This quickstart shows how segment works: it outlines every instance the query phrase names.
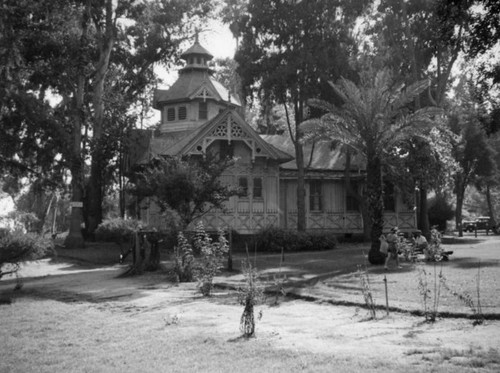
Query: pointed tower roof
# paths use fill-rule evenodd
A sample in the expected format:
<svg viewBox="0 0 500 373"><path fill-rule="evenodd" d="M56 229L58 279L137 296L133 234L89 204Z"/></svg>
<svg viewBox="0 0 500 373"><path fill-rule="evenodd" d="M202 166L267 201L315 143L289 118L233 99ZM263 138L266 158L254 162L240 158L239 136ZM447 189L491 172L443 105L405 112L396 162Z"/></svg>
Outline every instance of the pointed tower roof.
<svg viewBox="0 0 500 373"><path fill-rule="evenodd" d="M213 55L200 44L199 41L198 34L196 34L194 44L187 50L183 53L181 54L181 58L182 58L188 62L189 56L193 55L204 56L209 60L213 59Z"/></svg>
<svg viewBox="0 0 500 373"><path fill-rule="evenodd" d="M181 58L187 62L185 66L179 71L179 78L168 90L156 89L152 105L156 109L160 109L163 104L181 102L188 102L197 97L203 97L204 100L209 99L224 103L236 107L242 106L239 99L218 82L211 76L213 71L207 64L209 60L213 59L213 55L208 52L199 42L197 34L194 43L188 50L181 54Z"/></svg>

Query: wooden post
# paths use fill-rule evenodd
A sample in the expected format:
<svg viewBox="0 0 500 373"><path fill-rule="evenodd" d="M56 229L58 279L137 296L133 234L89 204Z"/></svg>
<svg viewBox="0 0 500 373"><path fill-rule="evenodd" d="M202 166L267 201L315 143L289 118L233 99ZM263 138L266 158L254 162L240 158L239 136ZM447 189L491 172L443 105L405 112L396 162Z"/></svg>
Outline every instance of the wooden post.
<svg viewBox="0 0 500 373"><path fill-rule="evenodd" d="M389 315L389 311L388 296L388 288L386 275L384 275L384 280L385 290L386 306L386 311L387 315Z"/></svg>

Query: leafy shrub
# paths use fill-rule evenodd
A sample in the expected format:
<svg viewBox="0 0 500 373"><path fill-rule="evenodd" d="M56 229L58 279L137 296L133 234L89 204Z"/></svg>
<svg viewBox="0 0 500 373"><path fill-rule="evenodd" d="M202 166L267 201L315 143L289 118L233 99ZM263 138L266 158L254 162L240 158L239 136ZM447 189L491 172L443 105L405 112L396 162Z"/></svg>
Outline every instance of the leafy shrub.
<svg viewBox="0 0 500 373"><path fill-rule="evenodd" d="M428 211L429 221L430 225L437 225L440 231L444 231L446 228L446 222L454 217L455 213L452 205L443 197L438 196L429 200L429 207Z"/></svg>
<svg viewBox="0 0 500 373"><path fill-rule="evenodd" d="M96 239L100 241L121 243L131 239L132 234L142 228L141 222L135 219L130 219L115 218L104 220L98 227L95 232Z"/></svg>
<svg viewBox="0 0 500 373"><path fill-rule="evenodd" d="M196 227L196 231L194 245L201 254L199 262L197 266L197 276L201 293L205 296L210 296L213 288L213 279L220 271L223 266L223 259L229 249L228 242L224 235L223 231L219 230L218 235L218 239L216 242L212 242L212 240L206 232L202 223L200 222Z"/></svg>
<svg viewBox="0 0 500 373"><path fill-rule="evenodd" d="M25 261L39 259L54 253L54 245L52 240L33 233L26 233L19 231L14 231L6 234L0 238L0 278L4 275L10 273L15 273L19 268L21 263Z"/></svg>
<svg viewBox="0 0 500 373"><path fill-rule="evenodd" d="M258 251L279 252L283 249L285 251L301 251L324 250L332 249L336 247L338 241L335 235L331 233L317 232L301 232L271 227L261 230L255 237L255 243Z"/></svg>
<svg viewBox="0 0 500 373"><path fill-rule="evenodd" d="M176 275L179 282L189 282L193 281L194 277L194 259L193 250L191 245L186 238L182 232L178 232L178 244L174 250L174 271Z"/></svg>
<svg viewBox="0 0 500 373"><path fill-rule="evenodd" d="M228 242L224 235L223 231L219 230L218 234L218 238L215 243L205 230L201 221L196 227L191 244L186 236L180 231L178 235L178 244L175 248L174 253L174 270L180 282L190 282L197 278L201 293L205 296L210 296L213 288L213 279L219 272L223 265L223 261L224 257L228 251Z"/></svg>

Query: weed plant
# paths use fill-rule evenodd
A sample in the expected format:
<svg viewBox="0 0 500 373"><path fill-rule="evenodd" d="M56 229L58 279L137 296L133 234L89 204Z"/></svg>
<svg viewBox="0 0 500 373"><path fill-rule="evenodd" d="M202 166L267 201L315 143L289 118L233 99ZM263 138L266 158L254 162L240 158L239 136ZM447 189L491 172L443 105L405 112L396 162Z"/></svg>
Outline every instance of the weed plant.
<svg viewBox="0 0 500 373"><path fill-rule="evenodd" d="M477 302L475 302L471 294L465 291L461 292L457 291L453 289L449 286L445 277L441 275L441 282L444 288L471 310L473 315L473 326L484 324L484 315L482 311L480 293L480 265L478 265L478 273L476 279L476 284Z"/></svg>
<svg viewBox="0 0 500 373"><path fill-rule="evenodd" d="M432 274L428 273L423 265L421 263L418 268L418 289L421 297L423 308L424 317L426 322L435 322L438 314L439 303L441 294L441 288L443 275L442 272L442 265L438 275L436 264L433 267L433 279L431 283L429 283L428 279Z"/></svg>
<svg viewBox="0 0 500 373"><path fill-rule="evenodd" d="M194 280L194 260L193 249L191 245L186 238L182 232L179 232L177 240L178 244L174 250L174 271L176 275L179 282L190 282Z"/></svg>
<svg viewBox="0 0 500 373"><path fill-rule="evenodd" d="M238 292L238 300L240 304L244 306L244 310L240 319L240 329L244 337L248 338L254 336L255 332L255 323L254 306L262 301L263 293L263 288L259 282L256 268L252 265L248 259L242 262L242 270L245 276L245 284Z"/></svg>
<svg viewBox="0 0 500 373"><path fill-rule="evenodd" d="M280 257L280 262L278 275L274 275L273 279L273 283L276 288L274 305L277 306L279 303L279 297L280 295L284 297L286 296L286 291L284 287L284 283L286 280L286 275L281 275L282 269L282 267L284 255L283 247L282 250Z"/></svg>
<svg viewBox="0 0 500 373"><path fill-rule="evenodd" d="M213 289L213 279L220 271L223 266L224 257L228 253L229 249L228 242L222 230L218 230L218 238L217 242L213 242L209 235L206 232L202 223L200 222L196 227L194 243L195 249L201 253L200 260L197 266L197 272L198 286L201 292L205 296L210 296Z"/></svg>
<svg viewBox="0 0 500 373"><path fill-rule="evenodd" d="M365 303L370 313L371 320L376 318L376 308L371 289L368 273L365 267L358 265L358 273L360 280L361 288Z"/></svg>

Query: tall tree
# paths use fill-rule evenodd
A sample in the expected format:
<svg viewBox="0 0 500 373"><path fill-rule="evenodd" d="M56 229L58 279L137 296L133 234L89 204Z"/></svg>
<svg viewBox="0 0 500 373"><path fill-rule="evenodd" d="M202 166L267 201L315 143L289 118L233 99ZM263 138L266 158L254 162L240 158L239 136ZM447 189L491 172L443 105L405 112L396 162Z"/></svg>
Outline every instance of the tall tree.
<svg viewBox="0 0 500 373"><path fill-rule="evenodd" d="M443 0L429 1L411 0L407 1L383 0L379 3L378 11L374 16L374 26L371 31L376 38L373 43L384 64L399 72L407 82L415 82L421 79L430 79L431 83L427 92L416 100L414 104L417 109L429 105L446 107L446 96L450 87L453 69L463 52L470 50L477 40L486 23L478 11L485 6L491 22L499 17L493 14L495 6L488 0L481 1L465 0L451 1ZM427 194L433 180L419 179L419 225L426 235L430 235L427 212ZM492 36L489 30L483 35L491 47Z"/></svg>
<svg viewBox="0 0 500 373"><path fill-rule="evenodd" d="M91 234L102 220L102 212L103 194L107 183L103 172L113 153L105 151L109 137L106 133L106 127L110 127L106 118L106 112L112 109L108 103L111 95L105 89L107 83L108 87L114 82L108 78L127 78L120 85L126 92L120 95L130 104L136 102L138 97L153 80L153 68L156 63L168 63L177 56L177 46L196 26L196 19L207 14L211 8L211 3L203 0L177 1L156 0L144 3L136 3L124 0L117 2L110 0L101 0L97 6L92 6L90 10L93 19L95 46L94 57L89 81L92 92L92 117L91 166L87 189L87 212L86 221L87 229ZM119 23L120 18L129 18L130 25L124 22ZM187 17L193 22L187 23L182 20ZM115 74L108 74L111 69ZM115 59L112 53L117 53Z"/></svg>
<svg viewBox="0 0 500 373"><path fill-rule="evenodd" d="M47 169L50 176L59 169L61 181L64 169L70 169L71 175L73 208L70 231L66 246L80 246L83 242L81 234L82 211L81 202L85 201L86 223L92 230L102 217L102 197L109 180L109 165L117 153L116 147L121 141L113 141L115 135L129 125L134 114L130 110L150 84L155 82L153 68L156 63L171 64L177 60L177 46L196 27L196 22L211 9L211 3L205 0L176 1L156 0L147 2L98 0L47 0L19 2L8 0L2 3L0 46L0 72L6 83L0 94L2 124L9 123L1 128L0 142L21 136L23 141L13 141L1 151L0 162L3 172L30 172L38 177ZM91 175L85 191L85 162L91 163ZM49 94L58 98L59 102L50 106L47 100ZM190 16L194 23L184 22Z"/></svg>
<svg viewBox="0 0 500 373"><path fill-rule="evenodd" d="M383 177L384 167L388 165L388 155L395 151L402 141L415 136L424 136L424 130L431 126L436 115L441 115L442 111L431 107L409 112L408 107L428 86L428 81L421 81L405 87L394 82L390 72L386 69L375 74L368 72L363 73L359 85L343 78L338 84L331 83L332 88L342 100L342 104L338 106L324 101L312 100L311 104L328 112L319 119L305 122L305 128L311 131L311 136L340 142L362 157L366 163L366 190L364 195L365 205L362 209L366 214L364 221L371 226L371 248L369 254L369 261L374 264L383 262L383 257L379 250L379 239L383 229Z"/></svg>
<svg viewBox="0 0 500 373"><path fill-rule="evenodd" d="M454 178L455 182L456 206L455 222L459 232L459 236L463 236L462 217L462 210L466 188L481 177L485 178L494 176L495 171L494 150L490 147L484 130L482 129L476 113L472 112L465 112L457 110L450 118L450 128L460 136L455 144L453 153L460 167Z"/></svg>
<svg viewBox="0 0 500 373"><path fill-rule="evenodd" d="M321 97L323 93L327 93L327 81L332 79L336 80L342 75L349 77L352 73L349 67L349 58L355 49L352 32L356 18L362 11L365 2L320 0L316 1L252 0L244 7L228 13L239 18L231 22L232 28L242 40L235 57L238 64L238 72L242 78L242 83L246 96L253 97L252 93L256 92L265 103L274 102L283 106L286 114L289 134L294 145L298 176L297 199L297 230L306 230L305 197L305 171L301 124L310 114L306 104L310 98ZM287 112L290 106L293 113Z"/></svg>

